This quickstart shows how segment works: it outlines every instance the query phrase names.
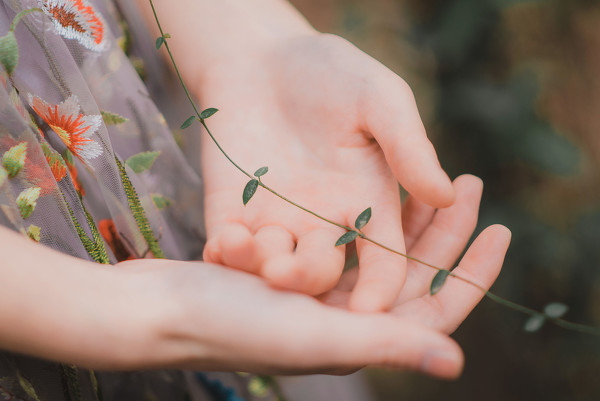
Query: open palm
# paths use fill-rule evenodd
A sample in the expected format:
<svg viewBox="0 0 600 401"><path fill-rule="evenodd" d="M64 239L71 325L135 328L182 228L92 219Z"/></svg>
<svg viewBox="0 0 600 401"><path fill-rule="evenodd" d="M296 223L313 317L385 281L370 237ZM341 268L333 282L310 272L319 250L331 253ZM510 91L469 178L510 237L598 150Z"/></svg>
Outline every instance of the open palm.
<svg viewBox="0 0 600 401"><path fill-rule="evenodd" d="M372 206L373 217L363 231L400 251L404 249L398 181L418 199L437 208L452 204L454 194L450 181L439 166L433 147L427 139L410 89L398 76L342 39L331 35L316 34L297 38L248 54L242 54L217 65L204 75L200 90L202 103L221 110L207 122L221 145L238 164L252 173L259 167L269 166L269 173L262 178L264 183L285 196L313 211L340 224L352 226L359 212ZM205 180L207 226L209 239L205 251L205 260L224 264L261 275L274 285L315 295L335 287L344 267L344 247L333 246L344 230L300 211L260 188L246 207L242 203L242 191L248 179L230 164L206 138L203 144L203 169ZM389 308L404 284L406 273L406 260L359 239L357 246L361 272L349 305L354 310L375 311Z"/></svg>

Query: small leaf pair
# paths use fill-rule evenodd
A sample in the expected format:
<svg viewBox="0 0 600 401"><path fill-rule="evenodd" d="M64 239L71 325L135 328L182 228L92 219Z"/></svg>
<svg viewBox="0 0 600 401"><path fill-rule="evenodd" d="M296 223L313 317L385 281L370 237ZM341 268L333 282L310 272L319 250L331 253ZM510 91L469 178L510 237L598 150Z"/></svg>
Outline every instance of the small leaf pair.
<svg viewBox="0 0 600 401"><path fill-rule="evenodd" d="M172 37L168 34L164 34L164 35L157 38L156 41L156 49L159 50L161 46L165 43L165 39L171 38Z"/></svg>
<svg viewBox="0 0 600 401"><path fill-rule="evenodd" d="M207 108L200 113L200 119L203 120L208 118L215 114L219 110L215 108ZM191 116L185 120L180 127L180 129L185 129L191 126L195 120L199 119L195 116Z"/></svg>
<svg viewBox="0 0 600 401"><path fill-rule="evenodd" d="M372 214L372 209L373 208L369 207L359 214L355 221L355 229L360 230L370 221ZM345 245L355 240L359 236L359 232L352 230L345 233L336 241L335 246Z"/></svg>
<svg viewBox="0 0 600 401"><path fill-rule="evenodd" d="M531 316L526 322L523 329L527 332L535 332L540 330L543 326L547 319L558 319L562 317L568 310L568 306L564 304L557 302L552 303L548 304L544 307L544 312L536 315Z"/></svg>
<svg viewBox="0 0 600 401"><path fill-rule="evenodd" d="M258 179L251 179L246 185L243 192L243 201L244 207L248 203L255 193L258 187L259 183ZM254 174L255 177L259 178L265 175L269 170L267 166L263 166L256 170Z"/></svg>

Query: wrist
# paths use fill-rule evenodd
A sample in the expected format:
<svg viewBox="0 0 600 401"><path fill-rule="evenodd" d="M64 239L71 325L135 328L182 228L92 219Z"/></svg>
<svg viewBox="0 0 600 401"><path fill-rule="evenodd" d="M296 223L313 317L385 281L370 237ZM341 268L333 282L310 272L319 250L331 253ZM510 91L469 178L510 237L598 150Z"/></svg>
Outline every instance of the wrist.
<svg viewBox="0 0 600 401"><path fill-rule="evenodd" d="M318 33L293 6L284 0L258 0L251 2L239 0L222 0L217 2L205 0L181 0L174 2L163 0L152 0L164 32L170 35L169 44L184 78L191 87L198 87L205 71L213 70L232 61L259 54L267 49L294 38ZM148 24L156 36L160 35L151 9L147 0L136 0Z"/></svg>

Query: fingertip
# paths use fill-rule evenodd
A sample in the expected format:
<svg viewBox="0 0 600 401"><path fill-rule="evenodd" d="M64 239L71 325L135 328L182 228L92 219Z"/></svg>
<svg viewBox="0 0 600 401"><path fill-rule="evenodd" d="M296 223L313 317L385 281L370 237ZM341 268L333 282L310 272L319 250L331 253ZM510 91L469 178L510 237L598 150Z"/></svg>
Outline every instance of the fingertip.
<svg viewBox="0 0 600 401"><path fill-rule="evenodd" d="M512 236L512 231L505 226L500 224L494 224L484 229L478 237L483 239L486 238L490 238L496 243L498 248L501 249L506 250L510 244Z"/></svg>
<svg viewBox="0 0 600 401"><path fill-rule="evenodd" d="M218 247L222 262L227 266L253 273L257 271L257 254L256 245L253 237L248 228L240 224L231 224L220 232L218 238Z"/></svg>
<svg viewBox="0 0 600 401"><path fill-rule="evenodd" d="M455 187L450 179L444 171L438 168L438 172L427 180L421 180L417 183L412 185L413 189L408 186L406 188L414 197L431 206L437 208L446 208L454 204L456 197Z"/></svg>
<svg viewBox="0 0 600 401"><path fill-rule="evenodd" d="M203 253L203 261L209 263L221 264L222 262L218 245L218 240L212 239L207 241L204 248Z"/></svg>
<svg viewBox="0 0 600 401"><path fill-rule="evenodd" d="M454 187L461 185L467 186L473 190L478 192L482 194L484 184L482 179L472 174L463 174L454 179L453 183Z"/></svg>
<svg viewBox="0 0 600 401"><path fill-rule="evenodd" d="M445 347L437 347L426 351L421 364L421 371L426 374L439 378L449 380L455 380L459 378L464 368L464 355L462 349L453 341L447 338Z"/></svg>

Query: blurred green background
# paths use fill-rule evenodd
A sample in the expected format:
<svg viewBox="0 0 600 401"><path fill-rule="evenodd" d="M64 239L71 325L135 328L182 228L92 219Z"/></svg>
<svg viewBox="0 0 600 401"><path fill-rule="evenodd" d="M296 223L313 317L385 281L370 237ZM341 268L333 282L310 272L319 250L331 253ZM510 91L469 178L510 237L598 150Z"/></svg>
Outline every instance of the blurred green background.
<svg viewBox="0 0 600 401"><path fill-rule="evenodd" d="M394 70L411 85L429 134L450 177L469 172L480 176L486 184L478 231L490 224L503 223L513 231L513 240L502 274L492 290L501 296L538 309L555 300L570 306L566 319L600 326L600 81L600 2L591 0L295 0L295 4L319 30L340 34ZM600 400L600 339L548 326L535 334L522 331L526 317L485 300L453 336L464 348L467 362L463 376L456 382L444 382L414 374L380 371L367 373L380 400L561 400Z"/></svg>

